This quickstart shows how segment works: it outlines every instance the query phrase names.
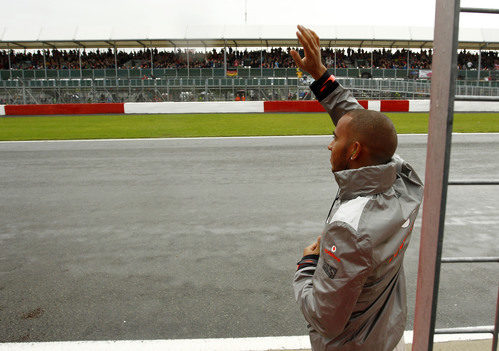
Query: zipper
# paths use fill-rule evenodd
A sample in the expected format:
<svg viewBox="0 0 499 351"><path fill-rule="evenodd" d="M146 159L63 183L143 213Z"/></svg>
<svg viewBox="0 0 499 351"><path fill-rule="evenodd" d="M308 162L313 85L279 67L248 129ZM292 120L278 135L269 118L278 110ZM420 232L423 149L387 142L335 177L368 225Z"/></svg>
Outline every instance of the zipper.
<svg viewBox="0 0 499 351"><path fill-rule="evenodd" d="M329 219L330 215L335 204L339 197L339 190L340 192L339 188L336 194L335 198L331 206L325 221L327 223Z"/></svg>

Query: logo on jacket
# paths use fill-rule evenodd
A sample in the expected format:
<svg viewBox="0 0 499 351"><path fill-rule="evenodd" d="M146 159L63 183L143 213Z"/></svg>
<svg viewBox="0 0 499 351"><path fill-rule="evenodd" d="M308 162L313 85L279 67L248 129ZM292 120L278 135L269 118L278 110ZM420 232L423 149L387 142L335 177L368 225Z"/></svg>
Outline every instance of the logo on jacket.
<svg viewBox="0 0 499 351"><path fill-rule="evenodd" d="M339 262L340 262L340 260L335 254L337 250L337 247L334 245L332 245L329 250L326 247L324 250L325 253L332 257Z"/></svg>

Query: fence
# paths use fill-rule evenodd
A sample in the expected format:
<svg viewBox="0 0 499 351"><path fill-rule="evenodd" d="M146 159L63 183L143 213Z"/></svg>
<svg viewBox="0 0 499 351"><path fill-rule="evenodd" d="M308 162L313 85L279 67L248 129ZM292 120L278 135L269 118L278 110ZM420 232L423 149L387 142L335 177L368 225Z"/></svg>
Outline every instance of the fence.
<svg viewBox="0 0 499 351"><path fill-rule="evenodd" d="M238 96L244 96L246 100L252 101L283 100L312 100L309 87L310 80L284 77L261 77L259 78L173 78L151 79L118 79L112 78L90 79L32 79L28 80L18 79L0 81L0 104L82 103L111 102L191 101L232 101ZM430 82L421 80L342 78L337 79L342 85L352 90L358 99L427 99L430 93ZM499 87L468 85L464 82L458 82L455 94L465 96L499 96Z"/></svg>
<svg viewBox="0 0 499 351"><path fill-rule="evenodd" d="M0 70L0 81L19 79L25 80L40 79L54 79L58 80L65 79L139 79L144 77L153 78L220 78L227 77L224 68L177 68L119 69L66 69L56 70L52 69L22 70ZM328 70L337 77L356 78L390 78L411 79L419 77L419 69L408 69L346 68L332 68ZM229 69L228 73L240 78L271 77L297 78L297 72L295 68L244 68ZM458 80L470 81L469 85L492 86L499 83L499 70L458 70ZM487 79L489 81L478 81L478 74L481 80Z"/></svg>

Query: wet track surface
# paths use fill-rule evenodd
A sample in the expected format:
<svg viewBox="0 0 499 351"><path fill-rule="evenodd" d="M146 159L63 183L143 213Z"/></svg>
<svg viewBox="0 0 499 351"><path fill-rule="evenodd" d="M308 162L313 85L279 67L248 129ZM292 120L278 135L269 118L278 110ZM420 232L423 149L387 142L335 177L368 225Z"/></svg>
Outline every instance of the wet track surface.
<svg viewBox="0 0 499 351"><path fill-rule="evenodd" d="M306 325L294 300L291 284L296 265L303 249L321 233L324 220L337 188L330 171L328 137L286 137L282 138L243 138L0 143L0 341L31 341L237 337L306 334ZM449 187L444 256L498 256L499 188L491 186ZM437 328L493 324L499 270L495 264L454 264L442 266ZM499 179L499 134L485 135L454 135L450 179ZM418 258L420 224L418 220L405 260L408 289L409 320L406 329L412 329ZM399 137L399 154L414 166L423 179L427 136L403 136Z"/></svg>

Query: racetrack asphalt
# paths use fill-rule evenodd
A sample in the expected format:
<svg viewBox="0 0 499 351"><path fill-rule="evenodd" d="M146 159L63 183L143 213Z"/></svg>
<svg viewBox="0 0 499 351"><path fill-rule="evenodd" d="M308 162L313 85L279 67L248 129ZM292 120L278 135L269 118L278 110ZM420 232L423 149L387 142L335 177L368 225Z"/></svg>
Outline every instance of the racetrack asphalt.
<svg viewBox="0 0 499 351"><path fill-rule="evenodd" d="M294 300L291 281L303 248L321 234L324 220L337 189L330 171L327 136L313 137L216 138L37 142L10 142L0 143L0 313L0 342L41 341L200 338L305 335L306 325ZM499 190L492 186L449 187L444 256L498 256ZM442 266L437 328L493 324L497 291L497 266L493 264L446 264ZM455 134L453 138L450 179L497 179L499 174L499 134ZM406 329L412 329L419 246L420 219L416 224L405 262L408 290L409 317ZM426 135L400 135L398 153L413 165L423 180L426 152Z"/></svg>

